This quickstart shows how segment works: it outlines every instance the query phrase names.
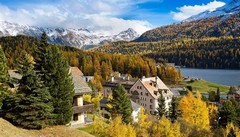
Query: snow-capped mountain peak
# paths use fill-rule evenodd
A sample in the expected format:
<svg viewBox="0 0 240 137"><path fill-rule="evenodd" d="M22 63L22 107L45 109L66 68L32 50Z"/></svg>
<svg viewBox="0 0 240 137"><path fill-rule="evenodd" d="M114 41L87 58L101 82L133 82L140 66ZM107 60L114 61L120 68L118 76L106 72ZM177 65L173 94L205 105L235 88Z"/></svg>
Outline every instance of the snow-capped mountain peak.
<svg viewBox="0 0 240 137"><path fill-rule="evenodd" d="M229 16L233 14L239 13L240 11L240 0L232 0L230 3L226 4L225 5L214 10L208 10L193 16L192 16L185 20L183 21L192 21L202 19L213 17L224 16Z"/></svg>
<svg viewBox="0 0 240 137"><path fill-rule="evenodd" d="M11 23L6 21L0 21L0 37L3 36L11 36L24 35L31 36L39 38L43 32L46 32L49 42L56 44L58 44L68 46L72 46L83 49L87 49L98 45L104 43L109 42L122 41L122 40L126 41L130 41L136 39L139 35L133 29L129 28L129 29L119 33L119 34L112 36L107 36L84 28L74 29L73 28L67 29L59 27L57 28L47 28L30 26L24 25L20 25L15 23Z"/></svg>
<svg viewBox="0 0 240 137"><path fill-rule="evenodd" d="M118 34L114 36L115 39L122 40L130 41L135 39L140 36L139 35L138 33L137 35L137 32L131 28L126 29L128 30L123 31Z"/></svg>

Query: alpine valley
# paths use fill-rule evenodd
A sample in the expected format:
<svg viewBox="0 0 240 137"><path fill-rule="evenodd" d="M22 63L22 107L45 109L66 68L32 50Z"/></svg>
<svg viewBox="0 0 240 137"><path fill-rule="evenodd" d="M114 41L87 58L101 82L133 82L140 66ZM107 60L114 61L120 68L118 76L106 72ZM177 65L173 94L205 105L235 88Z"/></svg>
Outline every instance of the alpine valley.
<svg viewBox="0 0 240 137"><path fill-rule="evenodd" d="M177 65L189 67L194 68L205 68L236 69L240 69L240 26L240 0L234 0L227 4L222 7L218 8L213 11L205 11L197 15L195 15L181 22L159 27L148 31L144 33L138 38L132 42L118 42L111 44L106 44L97 48L93 49L97 51L113 53L130 54L140 54L144 56L152 58L157 62L162 63L171 62Z"/></svg>
<svg viewBox="0 0 240 137"><path fill-rule="evenodd" d="M112 36L106 35L88 30L83 28L78 29L52 28L47 28L39 27L24 25L20 25L15 23L11 23L6 21L0 21L0 37L5 36L12 36L23 35L30 36L38 38L40 38L42 33L46 32L49 43L50 42L54 44L76 47L82 49L88 49L99 45L105 43L117 41L130 41L135 39L140 36L139 35L138 33L131 28L128 29L117 34Z"/></svg>

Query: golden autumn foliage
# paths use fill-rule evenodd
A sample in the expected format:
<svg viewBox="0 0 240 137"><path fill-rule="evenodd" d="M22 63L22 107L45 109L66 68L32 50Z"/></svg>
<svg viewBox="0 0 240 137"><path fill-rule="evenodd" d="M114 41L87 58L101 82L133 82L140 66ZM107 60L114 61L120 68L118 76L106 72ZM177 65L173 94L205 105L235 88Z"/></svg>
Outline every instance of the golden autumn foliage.
<svg viewBox="0 0 240 137"><path fill-rule="evenodd" d="M177 122L173 123L164 116L158 121L158 123L153 125L153 136L156 137L180 137L181 135L180 128L180 124Z"/></svg>
<svg viewBox="0 0 240 137"><path fill-rule="evenodd" d="M105 118L100 117L96 117L94 120L94 121L92 125L91 132L90 133L97 136L98 137L105 137L106 135L106 127L107 129L108 125L106 125L103 119Z"/></svg>
<svg viewBox="0 0 240 137"><path fill-rule="evenodd" d="M96 111L100 110L100 101L103 97L103 96L100 92L97 96L93 97L89 94L87 94L83 95L83 100L90 103L94 103L95 109Z"/></svg>
<svg viewBox="0 0 240 137"><path fill-rule="evenodd" d="M226 129L224 133L224 137L228 137L231 131L232 129L232 131L235 135L236 137L240 137L240 131L238 127L236 125L235 127L233 123L228 123L226 127Z"/></svg>
<svg viewBox="0 0 240 137"><path fill-rule="evenodd" d="M209 129L209 115L207 106L205 102L201 100L201 95L198 91L196 94L196 96L195 98L191 92L189 92L188 95L184 96L180 101L179 104L179 108L182 112L182 116L185 121L189 123L200 127L207 130Z"/></svg>
<svg viewBox="0 0 240 137"><path fill-rule="evenodd" d="M110 121L109 127L108 127L107 131L106 136L111 137L136 137L136 133L134 128L133 126L129 124L127 125L122 122L122 118L119 116L118 115L115 119L111 120Z"/></svg>
<svg viewBox="0 0 240 137"><path fill-rule="evenodd" d="M147 119L148 118L148 114L146 114L144 108L142 107L141 106L140 111L138 115L138 122L136 126L136 131L138 136L145 137L149 137L148 128L152 126L152 122Z"/></svg>

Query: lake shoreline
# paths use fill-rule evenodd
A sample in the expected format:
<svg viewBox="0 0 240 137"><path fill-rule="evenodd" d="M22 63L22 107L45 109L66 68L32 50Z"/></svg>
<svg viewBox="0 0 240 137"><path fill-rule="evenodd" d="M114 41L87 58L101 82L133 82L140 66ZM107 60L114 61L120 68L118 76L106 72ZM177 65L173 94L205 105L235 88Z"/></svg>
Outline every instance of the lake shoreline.
<svg viewBox="0 0 240 137"><path fill-rule="evenodd" d="M182 76L186 77L190 76L188 77L203 79L207 81L228 86L236 86L240 85L240 70L236 70L222 69L208 69L190 68L181 68Z"/></svg>

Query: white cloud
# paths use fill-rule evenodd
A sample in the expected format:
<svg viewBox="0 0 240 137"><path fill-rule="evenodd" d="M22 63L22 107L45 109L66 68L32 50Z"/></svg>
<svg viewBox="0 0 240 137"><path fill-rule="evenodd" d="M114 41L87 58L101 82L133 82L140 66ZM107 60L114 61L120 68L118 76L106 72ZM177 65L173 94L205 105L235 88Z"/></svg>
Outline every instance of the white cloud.
<svg viewBox="0 0 240 137"><path fill-rule="evenodd" d="M105 0L59 0L58 3L52 4L48 3L28 4L19 4L14 10L8 7L0 4L0 20L5 20L11 22L18 23L24 25L29 25L47 27L53 27L76 28L85 28L102 33L112 35L116 34L120 32L129 28L132 28L141 34L151 28L151 24L147 21L135 20L126 20L121 18L121 15L130 10L132 5L134 4L134 0L111 0L113 1ZM145 0L139 0L142 1L147 1Z"/></svg>
<svg viewBox="0 0 240 137"><path fill-rule="evenodd" d="M171 12L172 16L173 14L173 19L179 21L186 19L194 15L196 15L207 10L212 11L214 11L216 8L224 6L226 4L223 2L214 0L214 1L209 3L205 5L206 4L198 5L191 6L187 5L182 6L184 7L177 8L178 12Z"/></svg>

